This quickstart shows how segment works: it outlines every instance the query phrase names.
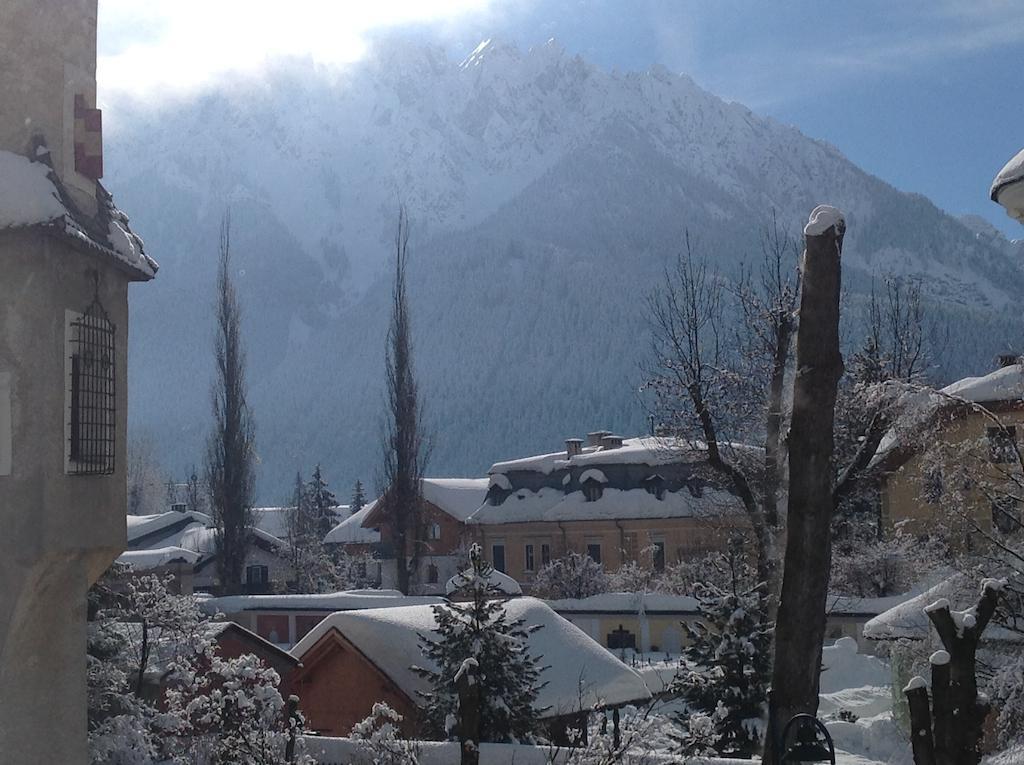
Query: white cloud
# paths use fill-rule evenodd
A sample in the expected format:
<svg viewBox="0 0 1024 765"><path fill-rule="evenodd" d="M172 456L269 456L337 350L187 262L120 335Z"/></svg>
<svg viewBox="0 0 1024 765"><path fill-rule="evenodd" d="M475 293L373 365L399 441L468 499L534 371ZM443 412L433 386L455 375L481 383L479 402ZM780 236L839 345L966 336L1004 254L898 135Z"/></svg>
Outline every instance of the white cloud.
<svg viewBox="0 0 1024 765"><path fill-rule="evenodd" d="M365 53L368 35L383 28L416 24L449 24L488 13L495 0L275 0L100 0L98 78L105 95L125 91L143 97L152 92L192 90L230 72L254 72L271 59L294 56L309 58L319 64L336 65L356 61Z"/></svg>

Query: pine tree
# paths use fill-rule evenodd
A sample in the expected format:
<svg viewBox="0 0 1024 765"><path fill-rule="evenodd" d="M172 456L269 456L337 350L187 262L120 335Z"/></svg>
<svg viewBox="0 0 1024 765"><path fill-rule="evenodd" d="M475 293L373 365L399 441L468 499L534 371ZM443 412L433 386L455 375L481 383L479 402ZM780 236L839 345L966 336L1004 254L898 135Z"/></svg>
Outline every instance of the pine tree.
<svg viewBox="0 0 1024 765"><path fill-rule="evenodd" d="M437 667L437 671L416 667L415 671L430 681L433 690L422 694L426 701L425 722L433 734L447 738L454 734L452 722L458 713L458 698L454 680L467 659L476 659L482 687L480 742L516 742L530 740L537 728L539 710L534 705L539 691L546 683L540 682L540 658L528 653L528 637L540 626L527 626L522 619L511 619L507 613L499 589L489 581L493 568L484 560L480 546L475 543L470 550L470 568L458 575L457 594L469 600L432 607L437 621L436 637L420 636L422 653Z"/></svg>
<svg viewBox="0 0 1024 765"><path fill-rule="evenodd" d="M311 514L315 522L317 534L321 540L338 522L334 509L338 503L336 497L329 489L327 482L323 478L319 462L315 468L307 488L307 496Z"/></svg>
<svg viewBox="0 0 1024 765"><path fill-rule="evenodd" d="M364 488L361 482L358 478L355 483L351 503L350 514L355 514L361 511L366 506L366 500Z"/></svg>
<svg viewBox="0 0 1024 765"><path fill-rule="evenodd" d="M766 588L763 583L750 587L751 572L743 560L744 550L735 540L725 557L732 575L730 585L725 588L710 584L698 585L697 591L701 616L693 625L682 624L690 642L684 652L688 667L677 675L672 688L686 700L690 709L715 722L715 748L720 755L731 757L751 757L760 747L755 721L764 717L771 670L771 651L772 625L767 621ZM689 713L678 719L684 729L690 728ZM685 736L679 740L686 746L690 740Z"/></svg>

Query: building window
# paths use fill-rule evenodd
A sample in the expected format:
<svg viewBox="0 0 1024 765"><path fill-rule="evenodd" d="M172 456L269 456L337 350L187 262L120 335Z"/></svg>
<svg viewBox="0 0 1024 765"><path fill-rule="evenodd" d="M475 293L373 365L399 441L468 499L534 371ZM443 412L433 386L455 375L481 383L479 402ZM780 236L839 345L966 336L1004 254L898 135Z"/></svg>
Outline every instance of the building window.
<svg viewBox="0 0 1024 765"><path fill-rule="evenodd" d="M524 570L529 571L535 571L534 548L534 544L526 544L524 554Z"/></svg>
<svg viewBox="0 0 1024 765"><path fill-rule="evenodd" d="M439 574L437 566L433 564L429 564L427 570L427 582L430 584L437 584L439 580Z"/></svg>
<svg viewBox="0 0 1024 765"><path fill-rule="evenodd" d="M663 499L664 493L664 478L660 475L656 474L646 478L643 483L644 488L648 494L655 496L659 500Z"/></svg>
<svg viewBox="0 0 1024 765"><path fill-rule="evenodd" d="M1021 515L1018 500L1011 496L999 496L991 502L992 512L992 524L1000 533L1007 534L1013 533L1021 529L1022 525Z"/></svg>
<svg viewBox="0 0 1024 765"><path fill-rule="evenodd" d="M582 490L586 501L591 502L597 501L602 497L603 490L602 484L593 479L589 479L582 484Z"/></svg>
<svg viewBox="0 0 1024 765"><path fill-rule="evenodd" d="M601 564L602 560L601 553L601 543L587 543L586 547L588 556L597 564Z"/></svg>
<svg viewBox="0 0 1024 765"><path fill-rule="evenodd" d="M441 540L441 526L436 523L432 523L429 528L429 532L428 537L429 540Z"/></svg>
<svg viewBox="0 0 1024 765"><path fill-rule="evenodd" d="M115 393L115 329L97 298L83 314L68 313L66 329L66 343L68 388L67 397L68 407L67 428L68 458L67 473L78 475L106 475L114 473L115 465L116 400Z"/></svg>
<svg viewBox="0 0 1024 765"><path fill-rule="evenodd" d="M187 511L187 503L172 503L170 509L172 512L176 512L183 513Z"/></svg>
<svg viewBox="0 0 1024 765"><path fill-rule="evenodd" d="M550 544L541 544L541 565L546 566L551 563Z"/></svg>
<svg viewBox="0 0 1024 765"><path fill-rule="evenodd" d="M246 583L249 585L264 585L268 583L269 579L269 570L267 565L251 565L246 567Z"/></svg>
<svg viewBox="0 0 1024 765"><path fill-rule="evenodd" d="M989 446L990 460L994 463L1004 464L1016 462L1017 458L1016 447L1017 439L1016 426L1010 426L1001 427L992 426L986 428L986 434Z"/></svg>
<svg viewBox="0 0 1024 765"><path fill-rule="evenodd" d="M656 571L664 571L665 567L665 541L658 540L653 542L653 566Z"/></svg>
<svg viewBox="0 0 1024 765"><path fill-rule="evenodd" d="M636 638L635 634L626 629L620 624L618 628L608 633L606 640L607 648L613 650L636 649Z"/></svg>
<svg viewBox="0 0 1024 765"><path fill-rule="evenodd" d="M494 569L504 574L506 570L505 555L505 547L503 543L492 545L492 564Z"/></svg>

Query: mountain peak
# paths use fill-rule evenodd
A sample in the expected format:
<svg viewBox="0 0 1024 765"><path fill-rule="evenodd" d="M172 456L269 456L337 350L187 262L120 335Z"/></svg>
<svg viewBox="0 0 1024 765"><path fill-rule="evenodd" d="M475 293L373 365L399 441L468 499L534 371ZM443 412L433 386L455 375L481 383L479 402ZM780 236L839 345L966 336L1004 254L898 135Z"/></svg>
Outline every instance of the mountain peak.
<svg viewBox="0 0 1024 765"><path fill-rule="evenodd" d="M505 61L518 62L523 57L517 46L494 38L486 38L460 64L460 68L467 69L480 66L485 61Z"/></svg>

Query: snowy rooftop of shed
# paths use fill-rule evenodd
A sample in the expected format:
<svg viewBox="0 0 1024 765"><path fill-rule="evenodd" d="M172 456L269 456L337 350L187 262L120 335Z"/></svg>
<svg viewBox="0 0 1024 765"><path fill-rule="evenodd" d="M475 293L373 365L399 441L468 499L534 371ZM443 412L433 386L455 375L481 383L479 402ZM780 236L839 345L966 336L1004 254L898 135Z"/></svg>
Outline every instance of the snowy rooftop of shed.
<svg viewBox="0 0 1024 765"><path fill-rule="evenodd" d="M621 489L605 488L598 499L589 502L582 491L576 490L567 494L561 489L543 487L537 491L520 489L512 493L499 505L484 504L467 521L472 524L496 524L547 521L619 520L628 519L697 517L711 518L738 512L741 508L736 498L728 492L704 486L697 497L687 489L664 492L661 499L643 489Z"/></svg>
<svg viewBox="0 0 1024 765"><path fill-rule="evenodd" d="M254 521L257 528L282 540L287 540L289 536L289 519L294 512L294 507L264 507L253 509ZM349 517L349 506L343 505L332 506L337 517L345 518Z"/></svg>
<svg viewBox="0 0 1024 765"><path fill-rule="evenodd" d="M211 614L219 612L229 614L247 611L272 611L277 610L300 611L347 611L363 609L383 609L395 607L426 606L444 602L442 598L426 596L405 596L396 590L353 590L321 594L247 595L237 595L206 598L200 604L204 611Z"/></svg>
<svg viewBox="0 0 1024 765"><path fill-rule="evenodd" d="M46 163L32 160L12 152L0 150L0 231L35 226L46 226L74 239L125 266L145 279L154 277L159 265L144 252L142 240L130 230L127 216L115 207L106 192L98 185L100 212L95 222L87 222L66 205L56 176Z"/></svg>
<svg viewBox="0 0 1024 765"><path fill-rule="evenodd" d="M699 603L696 597L655 593L623 592L607 592L580 599L571 598L546 601L551 608L560 613L656 613L689 614L698 612Z"/></svg>
<svg viewBox="0 0 1024 765"><path fill-rule="evenodd" d="M182 562L190 564L196 563L202 556L198 552L175 546L167 546L158 548L126 551L117 558L117 562L131 566L134 570L145 570L157 568L176 562Z"/></svg>
<svg viewBox="0 0 1024 765"><path fill-rule="evenodd" d="M372 511L376 504L376 500L366 504L362 509L346 518L328 532L322 541L326 544L376 544L380 542L380 532L375 529L363 527L363 523Z"/></svg>
<svg viewBox="0 0 1024 765"><path fill-rule="evenodd" d="M948 600L953 609L959 607L970 610L977 605L980 593L980 581L961 573L957 573L913 597L907 599L867 622L863 630L864 636L870 639L895 639L899 638L924 639L929 635L931 624L924 608L942 599ZM983 639L1017 642L1024 641L1024 634L1001 627L992 621L983 634ZM954 620L961 620L966 611L953 611Z"/></svg>
<svg viewBox="0 0 1024 765"><path fill-rule="evenodd" d="M578 628L554 612L548 605L537 599L526 597L508 600L502 605L511 618L524 620L526 625L541 625L540 629L530 635L528 651L540 657L542 666L548 667L539 677L548 684L538 693L537 706L550 708L542 716L552 717L598 706L611 706L649 699L650 693L641 677ZM371 661L386 674L414 701L420 701L418 692L430 690L428 682L411 670L413 664L430 668L430 662L420 651L419 634L429 635L437 627L433 609L427 605L398 608L341 612L330 615L293 647L291 654L299 660L324 636L334 629L351 642Z"/></svg>

